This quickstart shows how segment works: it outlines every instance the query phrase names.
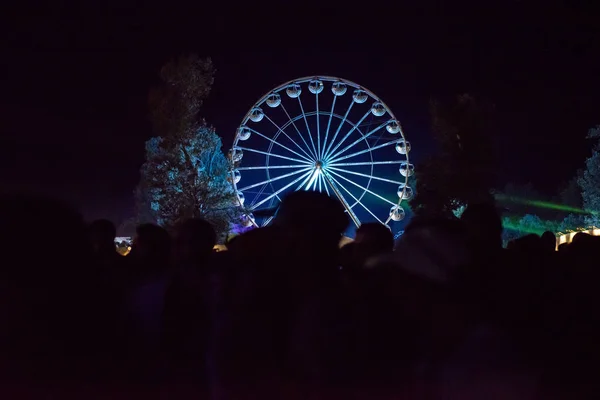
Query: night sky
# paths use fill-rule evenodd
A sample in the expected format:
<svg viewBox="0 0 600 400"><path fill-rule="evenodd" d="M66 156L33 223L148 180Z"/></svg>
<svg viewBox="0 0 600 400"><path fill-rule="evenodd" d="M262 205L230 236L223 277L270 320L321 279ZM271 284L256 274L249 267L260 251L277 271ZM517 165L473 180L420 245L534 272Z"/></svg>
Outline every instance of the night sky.
<svg viewBox="0 0 600 400"><path fill-rule="evenodd" d="M213 10L202 4L184 9L126 7L123 2L119 9L74 8L66 3L51 2L47 10L31 5L4 15L12 21L3 26L3 38L9 49L3 55L0 97L0 184L3 188L32 190L61 197L77 205L88 219L105 216L117 223L133 214L133 192L143 160L144 143L152 134L147 116L147 91L156 82L161 65L175 56L192 52L213 58L217 71L214 87L202 113L222 137L225 147L230 146L235 129L246 112L259 97L279 84L298 77L316 74L339 76L364 85L384 100L401 121L417 158L432 150L428 111L429 98L469 92L495 103L498 116L497 149L503 161L502 180L533 184L550 194L582 167L590 148L584 137L589 127L600 123L600 28L594 10L527 6L528 2L503 2L504 9L473 10L465 8L403 9L384 2L358 2L355 11L347 8L348 1L334 7L315 7L308 3L276 11L265 7L242 8L234 2L224 10Z"/></svg>

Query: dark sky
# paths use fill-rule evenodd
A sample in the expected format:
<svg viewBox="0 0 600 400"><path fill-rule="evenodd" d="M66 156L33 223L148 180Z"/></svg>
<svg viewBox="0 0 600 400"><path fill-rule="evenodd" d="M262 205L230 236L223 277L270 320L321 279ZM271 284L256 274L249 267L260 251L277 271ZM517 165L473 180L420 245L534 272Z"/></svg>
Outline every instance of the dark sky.
<svg viewBox="0 0 600 400"><path fill-rule="evenodd" d="M212 92L202 115L216 127L226 146L230 144L238 123L255 101L271 88L296 77L318 74L339 76L364 85L384 100L400 120L417 156L431 151L428 115L428 98L470 92L495 103L498 113L498 150L504 163L503 180L531 183L550 193L582 166L589 148L584 138L588 128L600 122L600 29L594 9L572 9L546 6L534 7L527 2L503 2L503 9L474 10L466 7L405 9L385 3L357 1L356 10L348 9L348 1L328 8L307 3L282 10L229 3L221 11L201 3L182 9L127 7L96 9L53 1L46 9L31 5L3 14L11 20L1 29L9 50L3 54L0 99L0 183L2 187L35 190L61 197L78 205L89 219L105 215L117 222L133 214L132 194L143 158L144 143L151 135L146 106L147 90L157 82L158 68L172 57L189 52L212 57L218 71Z"/></svg>

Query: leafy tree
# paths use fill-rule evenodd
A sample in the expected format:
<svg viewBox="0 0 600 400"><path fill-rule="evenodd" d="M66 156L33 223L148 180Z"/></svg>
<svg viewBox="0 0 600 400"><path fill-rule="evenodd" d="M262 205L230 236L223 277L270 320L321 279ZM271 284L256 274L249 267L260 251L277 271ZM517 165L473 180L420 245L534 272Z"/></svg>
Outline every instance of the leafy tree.
<svg viewBox="0 0 600 400"><path fill-rule="evenodd" d="M228 232L230 223L235 216L234 200L232 187L227 181L229 166L227 160L221 151L221 140L211 127L200 127L196 134L185 139L179 138L176 147L159 137L148 140L146 144L146 161L141 169L143 191L149 194L150 202L150 212L154 220L161 225L169 227L186 218L203 218L211 222L221 236Z"/></svg>
<svg viewBox="0 0 600 400"><path fill-rule="evenodd" d="M411 204L417 214L441 215L451 217L454 211L462 206L477 202L493 202L491 191L495 182L495 163L492 151L493 148L488 125L490 107L478 101L470 95L461 95L451 104L443 104L437 101L432 101L430 107L434 136L439 148L439 153L427 159L416 168L417 182L416 189L417 195Z"/></svg>
<svg viewBox="0 0 600 400"><path fill-rule="evenodd" d="M416 178L415 196L411 202L412 211L417 215L435 215L448 217L454 215L453 211L463 205L462 203L446 191L448 185L442 184L452 178L452 173L444 168L445 161L440 157L430 157L417 165L416 171L417 179Z"/></svg>
<svg viewBox="0 0 600 400"><path fill-rule="evenodd" d="M586 225L586 216L582 214L568 214L561 222L558 227L558 231L565 232L575 230Z"/></svg>
<svg viewBox="0 0 600 400"><path fill-rule="evenodd" d="M525 214L522 218L514 217L503 217L503 224L504 229L503 234L503 241L505 245L512 240L531 234L541 235L546 231L557 232L559 229L559 224L554 221L544 220L539 217L539 216L531 214Z"/></svg>
<svg viewBox="0 0 600 400"><path fill-rule="evenodd" d="M525 235L519 228L518 224L519 218L503 217L502 222L503 227L502 238L503 246L506 247L508 243L521 237Z"/></svg>
<svg viewBox="0 0 600 400"><path fill-rule="evenodd" d="M551 231L555 232L557 229L557 223L553 221L543 220L538 215L526 214L519 222L519 226L522 231L528 233L532 233L540 235L547 231Z"/></svg>
<svg viewBox="0 0 600 400"><path fill-rule="evenodd" d="M134 193L135 201L135 220L136 224L153 223L157 223L153 212L151 208L151 196L145 185L143 181L143 175L141 175L140 181L135 189Z"/></svg>
<svg viewBox="0 0 600 400"><path fill-rule="evenodd" d="M586 225L600 226L600 144L597 139L600 138L600 124L594 128L590 129L588 133L588 138L596 140L592 150L592 156L586 160L586 166L581 177L577 181L581 189L581 195L585 210L592 213L585 218Z"/></svg>
<svg viewBox="0 0 600 400"><path fill-rule="evenodd" d="M456 218L460 219L463 213L466 209L466 205L462 205L457 208L453 210L452 209L453 214Z"/></svg>
<svg viewBox="0 0 600 400"><path fill-rule="evenodd" d="M558 204L574 208L580 208L581 204L576 202L580 199L579 189L576 185L576 178L565 185L560 194L553 201L549 201L530 184L520 185L510 183L505 186L504 190L496 195L497 202L505 208L503 220L504 231L503 240L505 244L513 240L528 234L541 234L546 231L559 232L564 232L584 225L584 214L573 213L548 206L544 203ZM530 214L534 208L536 214Z"/></svg>
<svg viewBox="0 0 600 400"><path fill-rule="evenodd" d="M210 58L203 59L195 55L181 56L176 60L168 63L161 68L160 75L162 84L150 90L149 97L149 105L151 113L151 121L155 135L165 138L189 137L194 134L200 126L206 124L199 116L199 112L204 101L209 95L214 79L215 70Z"/></svg>
<svg viewBox="0 0 600 400"><path fill-rule="evenodd" d="M201 105L209 93L213 81L214 71L210 59L201 59L194 55L180 58L165 65L161 70L162 85L150 91L149 100L153 127L156 136L146 141L146 160L141 169L141 179L136 191L138 214L138 219L154 222L169 228L182 219L199 217L210 221L222 239L229 230L230 224L237 216L232 187L227 181L229 163L221 150L222 143L214 129L206 124L198 115Z"/></svg>

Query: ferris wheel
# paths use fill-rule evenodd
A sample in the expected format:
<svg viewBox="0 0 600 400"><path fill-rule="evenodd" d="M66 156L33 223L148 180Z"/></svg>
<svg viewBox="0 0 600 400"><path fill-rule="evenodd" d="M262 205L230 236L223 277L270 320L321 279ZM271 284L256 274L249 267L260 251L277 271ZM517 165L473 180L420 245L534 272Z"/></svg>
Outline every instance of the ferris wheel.
<svg viewBox="0 0 600 400"><path fill-rule="evenodd" d="M244 225L266 226L272 217L255 217L259 210L275 208L284 196L291 191L308 190L324 192L339 199L357 228L363 222L377 221L388 226L404 218L406 212L400 204L413 198L413 191L409 184L409 178L414 172L414 167L409 161L410 144L406 139L400 124L390 109L375 94L363 87L345 79L327 76L312 76L293 80L277 86L259 99L246 114L237 129L229 157L232 167L228 178L236 194L236 204L244 209Z"/></svg>

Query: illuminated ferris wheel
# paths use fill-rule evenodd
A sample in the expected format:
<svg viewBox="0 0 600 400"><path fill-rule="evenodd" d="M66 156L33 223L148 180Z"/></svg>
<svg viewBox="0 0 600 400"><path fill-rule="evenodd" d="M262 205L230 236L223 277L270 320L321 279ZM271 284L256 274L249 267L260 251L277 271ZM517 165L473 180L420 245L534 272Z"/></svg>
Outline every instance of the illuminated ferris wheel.
<svg viewBox="0 0 600 400"><path fill-rule="evenodd" d="M389 225L404 218L405 212L400 203L412 199L413 191L408 182L415 168L409 161L410 144L406 139L400 124L390 109L372 92L352 82L337 77L317 76L297 79L278 86L259 99L243 118L237 130L229 156L232 166L229 178L236 192L236 204L243 207L245 225L264 226L269 223L272 217L255 217L259 210L275 208L284 196L291 191L308 190L324 192L339 199L356 226L364 222L376 221Z"/></svg>

